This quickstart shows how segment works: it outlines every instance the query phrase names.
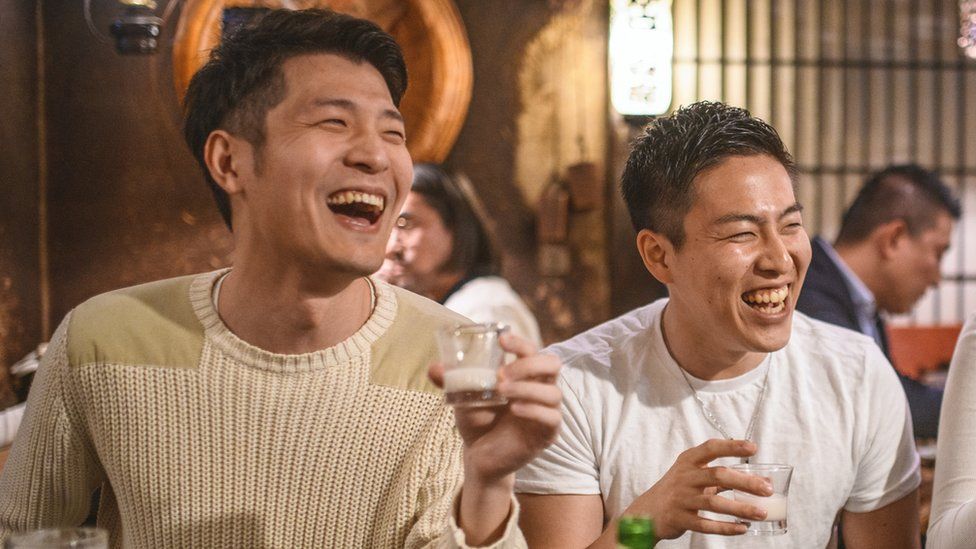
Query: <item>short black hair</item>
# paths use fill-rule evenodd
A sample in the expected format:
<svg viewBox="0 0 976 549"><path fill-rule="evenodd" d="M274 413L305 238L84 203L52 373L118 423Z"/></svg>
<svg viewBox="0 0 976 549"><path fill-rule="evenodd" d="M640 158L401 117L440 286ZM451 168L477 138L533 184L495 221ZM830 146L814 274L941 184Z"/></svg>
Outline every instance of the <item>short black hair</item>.
<svg viewBox="0 0 976 549"><path fill-rule="evenodd" d="M449 270L462 273L462 277L466 279L497 274L500 270L499 257L489 230L485 212L470 183L463 175L457 174L452 177L438 165L422 163L414 166L414 176L411 191L422 196L427 205L435 210L452 236L453 242L452 250L445 266Z"/></svg>
<svg viewBox="0 0 976 549"><path fill-rule="evenodd" d="M699 174L731 156L768 155L780 162L795 183L796 168L792 157L774 128L743 109L716 102L702 101L680 108L671 115L653 120L634 142L622 175L621 188L635 230L648 229L665 235L679 249L685 238L683 221L694 200L693 182Z"/></svg>
<svg viewBox="0 0 976 549"><path fill-rule="evenodd" d="M934 226L938 212L946 212L954 219L959 219L961 212L959 200L936 173L915 164L891 166L871 175L843 216L840 231L835 243L841 245L862 242L878 227L894 220L904 220L910 235L916 236Z"/></svg>
<svg viewBox="0 0 976 549"><path fill-rule="evenodd" d="M407 73L401 49L392 37L372 22L325 9L292 10L278 9L264 12L236 31L228 33L212 52L209 61L192 77L184 101L184 138L203 171L227 227L232 228L229 197L212 178L203 157L205 142L214 130L223 129L245 138L259 153L264 142L266 113L286 97L286 84L282 67L289 58L306 54L329 53L341 56L355 62L368 62L384 77L394 104L398 106L407 86Z"/></svg>

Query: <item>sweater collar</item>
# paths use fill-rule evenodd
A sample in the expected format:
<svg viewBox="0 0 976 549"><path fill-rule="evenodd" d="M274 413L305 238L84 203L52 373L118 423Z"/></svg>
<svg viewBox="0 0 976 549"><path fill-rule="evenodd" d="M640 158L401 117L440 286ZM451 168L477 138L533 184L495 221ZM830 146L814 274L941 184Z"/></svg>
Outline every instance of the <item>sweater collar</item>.
<svg viewBox="0 0 976 549"><path fill-rule="evenodd" d="M220 318L213 304L212 293L214 285L229 269L222 269L196 276L190 287L189 298L196 314L204 328L206 335L215 347L235 360L260 369L283 372L304 372L350 362L367 354L373 343L389 329L397 313L397 301L391 288L385 283L374 278L370 278L376 293L375 307L366 322L352 336L333 346L313 352L300 354L282 354L270 352L250 344L231 332Z"/></svg>

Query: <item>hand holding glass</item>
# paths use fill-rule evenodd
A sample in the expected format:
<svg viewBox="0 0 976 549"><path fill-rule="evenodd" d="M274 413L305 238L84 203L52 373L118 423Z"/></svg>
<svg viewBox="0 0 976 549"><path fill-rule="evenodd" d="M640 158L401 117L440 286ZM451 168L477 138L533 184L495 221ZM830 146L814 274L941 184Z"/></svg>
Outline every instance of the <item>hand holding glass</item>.
<svg viewBox="0 0 976 549"><path fill-rule="evenodd" d="M455 406L466 407L499 405L508 402L496 390L498 371L502 364L505 353L500 344L499 337L509 328L505 325L493 323L461 324L443 329L437 333L437 339L440 350L441 361L444 367L444 381L445 401Z"/></svg>
<svg viewBox="0 0 976 549"><path fill-rule="evenodd" d="M734 495L735 501L750 504L766 510L767 516L765 521L749 521L738 519L739 523L745 524L749 527L745 535L778 535L787 533L788 493L793 469L792 466L779 464L738 464L730 466L734 470L765 478L772 487L773 495L767 497L759 496L735 490Z"/></svg>

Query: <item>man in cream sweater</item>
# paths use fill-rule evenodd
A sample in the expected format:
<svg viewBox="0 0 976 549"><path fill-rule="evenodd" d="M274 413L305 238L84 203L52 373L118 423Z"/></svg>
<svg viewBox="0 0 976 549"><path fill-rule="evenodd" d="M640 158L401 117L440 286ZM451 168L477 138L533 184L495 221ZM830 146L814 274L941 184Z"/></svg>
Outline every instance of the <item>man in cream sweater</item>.
<svg viewBox="0 0 976 549"><path fill-rule="evenodd" d="M74 309L58 328L35 380L22 428L0 481L0 540L14 531L79 524L88 513L91 493L101 487L98 524L109 530L112 547L391 547L524 546L512 493L514 471L538 454L558 432L560 393L552 382L560 367L558 359L536 355L532 345L511 336L502 345L519 358L503 367L499 388L511 404L474 411L448 408L431 380L440 380L432 337L437 328L464 320L433 302L369 278L383 260L385 243L411 184L411 163L397 106L407 83L401 51L392 38L369 22L327 11L274 11L223 41L192 81L186 99L186 136L235 238L234 268L153 283L97 296Z"/></svg>

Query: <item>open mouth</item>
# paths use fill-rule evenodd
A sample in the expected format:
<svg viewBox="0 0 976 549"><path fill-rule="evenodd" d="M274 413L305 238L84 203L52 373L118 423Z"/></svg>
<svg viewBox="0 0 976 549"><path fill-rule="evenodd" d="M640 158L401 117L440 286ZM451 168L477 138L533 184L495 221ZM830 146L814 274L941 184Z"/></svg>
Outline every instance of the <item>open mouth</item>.
<svg viewBox="0 0 976 549"><path fill-rule="evenodd" d="M380 219L385 207L385 198L379 195L360 191L338 191L327 198L326 203L330 210L337 215L348 217L358 224L364 224L373 225Z"/></svg>
<svg viewBox="0 0 976 549"><path fill-rule="evenodd" d="M775 314L784 310L786 306L786 301L789 295L789 286L783 286L778 288L756 290L744 293L741 297L744 302L752 308L764 314Z"/></svg>

